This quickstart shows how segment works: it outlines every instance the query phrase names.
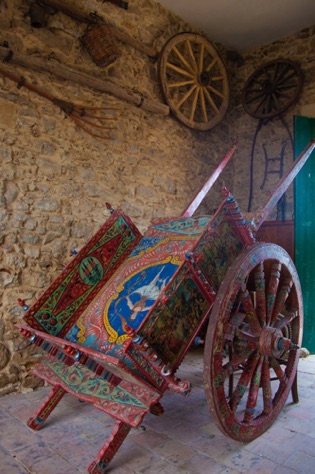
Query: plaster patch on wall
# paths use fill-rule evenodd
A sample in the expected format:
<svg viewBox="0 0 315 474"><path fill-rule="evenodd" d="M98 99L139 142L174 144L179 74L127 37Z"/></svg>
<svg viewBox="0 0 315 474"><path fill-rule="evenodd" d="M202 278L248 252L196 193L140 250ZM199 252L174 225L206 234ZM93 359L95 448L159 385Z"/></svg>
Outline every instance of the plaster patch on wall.
<svg viewBox="0 0 315 474"><path fill-rule="evenodd" d="M0 125L4 125L7 127L12 128L15 126L16 116L16 106L13 104L6 101L0 99L0 108L1 112L0 117Z"/></svg>
<svg viewBox="0 0 315 474"><path fill-rule="evenodd" d="M309 104L301 106L298 110L296 115L299 115L309 117L315 117L315 103L311 103L313 104Z"/></svg>

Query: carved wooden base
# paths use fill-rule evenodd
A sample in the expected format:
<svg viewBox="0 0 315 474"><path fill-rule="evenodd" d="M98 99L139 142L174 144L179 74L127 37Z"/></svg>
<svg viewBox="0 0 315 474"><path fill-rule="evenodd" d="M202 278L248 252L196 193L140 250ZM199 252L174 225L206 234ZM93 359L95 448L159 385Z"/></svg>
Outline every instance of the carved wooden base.
<svg viewBox="0 0 315 474"><path fill-rule="evenodd" d="M44 403L34 416L28 420L27 425L32 429L38 431L42 426L44 422L62 398L65 393L66 393L64 389L58 385L52 387L48 397Z"/></svg>
<svg viewBox="0 0 315 474"><path fill-rule="evenodd" d="M111 461L131 429L131 426L121 421L116 421L113 429L111 434L104 445L99 452L95 461L89 466L88 471L91 474L104 474L108 466Z"/></svg>

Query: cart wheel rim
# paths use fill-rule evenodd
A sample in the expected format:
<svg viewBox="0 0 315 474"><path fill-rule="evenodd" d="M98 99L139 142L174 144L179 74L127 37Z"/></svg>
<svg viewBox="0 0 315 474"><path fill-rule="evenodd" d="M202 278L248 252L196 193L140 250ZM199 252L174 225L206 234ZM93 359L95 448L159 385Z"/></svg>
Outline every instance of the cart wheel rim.
<svg viewBox="0 0 315 474"><path fill-rule="evenodd" d="M200 35L192 33L180 33L171 38L164 46L159 57L158 68L158 75L162 93L174 116L183 124L190 128L202 131L212 129L224 118L229 102L229 87L227 71L217 51L205 38Z"/></svg>
<svg viewBox="0 0 315 474"><path fill-rule="evenodd" d="M206 338L204 358L204 373L206 394L210 410L218 427L227 435L239 441L248 442L258 437L270 427L281 411L289 394L296 374L302 337L303 315L302 293L297 273L291 258L282 248L274 244L254 244L237 258L231 268L218 293L211 314Z"/></svg>

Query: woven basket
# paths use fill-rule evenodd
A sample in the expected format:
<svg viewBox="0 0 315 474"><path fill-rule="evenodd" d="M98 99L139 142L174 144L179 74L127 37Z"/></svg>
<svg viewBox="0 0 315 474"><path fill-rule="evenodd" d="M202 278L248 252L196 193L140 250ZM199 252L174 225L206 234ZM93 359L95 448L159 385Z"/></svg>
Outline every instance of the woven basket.
<svg viewBox="0 0 315 474"><path fill-rule="evenodd" d="M120 52L118 50L116 40L109 25L103 21L101 22L92 22L88 25L84 34L81 38L82 45L86 48L94 63L100 66L107 66L115 61L120 56Z"/></svg>

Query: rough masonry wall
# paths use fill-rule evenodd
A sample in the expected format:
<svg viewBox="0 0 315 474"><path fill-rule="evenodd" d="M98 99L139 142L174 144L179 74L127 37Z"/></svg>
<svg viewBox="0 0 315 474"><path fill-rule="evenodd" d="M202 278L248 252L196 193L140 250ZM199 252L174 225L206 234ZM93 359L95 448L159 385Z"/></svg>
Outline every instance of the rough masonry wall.
<svg viewBox="0 0 315 474"><path fill-rule="evenodd" d="M0 76L0 122L1 198L0 205L1 247L0 284L2 295L0 306L0 394L35 388L39 382L28 371L40 356L17 332L13 325L22 319L23 311L16 301L20 297L30 306L70 260L70 249L80 249L109 215L104 203L110 202L114 208L121 208L130 216L141 230L145 229L153 217L179 215L183 210L199 187L230 147L230 121L229 116L213 131L206 133L197 132L184 127L171 117L147 112L113 96L58 79L52 74L3 63L3 68L24 76L26 80L57 98L84 105L112 107L118 110L109 113L116 117L115 130L108 132L109 140L99 140L84 132L54 104L24 87L18 89L15 83ZM155 60L123 43L119 43L120 57L110 66L102 68L97 67L79 41L86 27L59 12L49 18L47 27L38 29L31 28L27 2L20 0L1 0L0 5L0 43L7 41L13 51L49 60L58 68L59 64L69 66L159 102L163 103L158 85ZM127 12L107 2L90 0L71 2L86 13L95 11L135 38L159 50L172 35L192 29L165 9L149 0L132 0ZM206 212L211 213L221 200L219 183L207 201ZM232 182L233 164L223 173L226 185Z"/></svg>

